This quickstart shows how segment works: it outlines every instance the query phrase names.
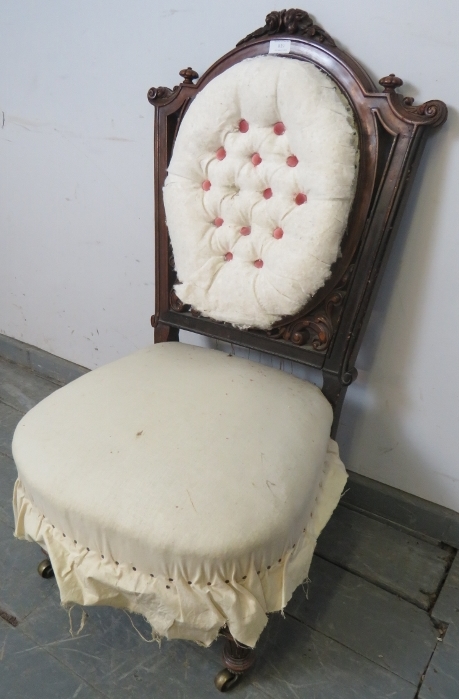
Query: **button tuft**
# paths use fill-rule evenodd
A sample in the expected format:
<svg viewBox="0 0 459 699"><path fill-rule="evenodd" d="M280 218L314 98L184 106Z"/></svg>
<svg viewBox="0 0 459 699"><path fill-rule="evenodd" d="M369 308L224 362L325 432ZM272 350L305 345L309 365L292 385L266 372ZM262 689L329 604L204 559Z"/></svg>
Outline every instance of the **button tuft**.
<svg viewBox="0 0 459 699"><path fill-rule="evenodd" d="M263 196L265 199L269 199L272 197L273 193L271 188L266 188L263 192Z"/></svg>
<svg viewBox="0 0 459 699"><path fill-rule="evenodd" d="M220 147L216 152L216 158L220 161L222 161L226 156L226 150L222 147Z"/></svg>
<svg viewBox="0 0 459 699"><path fill-rule="evenodd" d="M287 158L286 162L289 167L296 167L298 164L298 159L295 155L291 155Z"/></svg>
<svg viewBox="0 0 459 699"><path fill-rule="evenodd" d="M254 266L259 269L263 267L263 261L264 260L258 259L254 261Z"/></svg>
<svg viewBox="0 0 459 699"><path fill-rule="evenodd" d="M231 261L233 258L233 254L231 252L227 252L224 257L225 261Z"/></svg>
<svg viewBox="0 0 459 699"><path fill-rule="evenodd" d="M247 133L249 129L249 125L247 121L245 119L241 119L239 123L239 131L242 133Z"/></svg>
<svg viewBox="0 0 459 699"><path fill-rule="evenodd" d="M277 227L273 232L273 237L278 240L282 238L284 234L283 229L279 227Z"/></svg>
<svg viewBox="0 0 459 699"><path fill-rule="evenodd" d="M276 135L280 135L284 134L286 129L284 124L282 123L284 122L278 122L274 124L273 128L274 132Z"/></svg>
<svg viewBox="0 0 459 699"><path fill-rule="evenodd" d="M245 226L240 229L240 231L241 235L246 236L250 234L251 232L251 227L249 226Z"/></svg>
<svg viewBox="0 0 459 699"><path fill-rule="evenodd" d="M214 219L214 225L217 227L221 227L223 225L224 221L222 218L218 217Z"/></svg>
<svg viewBox="0 0 459 699"><path fill-rule="evenodd" d="M252 163L254 166L258 166L262 161L262 159L258 153L254 153L251 158Z"/></svg>
<svg viewBox="0 0 459 699"><path fill-rule="evenodd" d="M302 193L298 193L295 197L295 202L297 205L301 205L307 202L307 198L306 194Z"/></svg>
<svg viewBox="0 0 459 699"><path fill-rule="evenodd" d="M211 182L208 180L204 180L202 184L202 189L205 191L209 191L211 187Z"/></svg>

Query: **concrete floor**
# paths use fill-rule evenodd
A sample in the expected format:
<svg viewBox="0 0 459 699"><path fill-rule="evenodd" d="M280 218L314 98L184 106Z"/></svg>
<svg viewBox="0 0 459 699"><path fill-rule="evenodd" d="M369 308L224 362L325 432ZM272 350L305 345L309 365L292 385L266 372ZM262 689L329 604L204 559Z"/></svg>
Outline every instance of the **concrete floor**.
<svg viewBox="0 0 459 699"><path fill-rule="evenodd" d="M260 641L257 663L252 672L231 692L238 699L385 699L456 699L459 695L459 560L455 550L435 540L409 534L377 518L369 517L340 505L319 541L307 587L297 589L283 616L274 613ZM127 698L204 699L218 696L212 679L221 667L219 641L207 650L188 642L145 643L134 628L148 637L148 628L142 618L109 608L86 608L86 623L78 636L71 635L69 613L60 607L56 581L40 579L35 569L42 556L38 546L13 539L13 520L10 503L15 474L10 443L16 422L37 402L59 386L18 365L0 359L0 699L60 699ZM83 611L77 606L70 613L73 629L78 629Z"/></svg>

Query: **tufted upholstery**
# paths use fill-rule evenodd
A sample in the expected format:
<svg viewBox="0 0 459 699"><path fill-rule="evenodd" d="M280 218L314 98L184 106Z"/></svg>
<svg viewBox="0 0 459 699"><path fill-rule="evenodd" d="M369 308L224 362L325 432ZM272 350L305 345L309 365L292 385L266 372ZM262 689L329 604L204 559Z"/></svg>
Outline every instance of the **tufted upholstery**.
<svg viewBox="0 0 459 699"><path fill-rule="evenodd" d="M243 327L267 328L282 317L297 313L328 278L331 264L337 259L354 194L358 157L356 130L351 110L345 97L330 78L313 65L299 60L272 56L263 56L242 61L211 81L194 100L184 118L179 130L164 189L166 215L179 281L176 291L182 301L192 305L205 315Z"/></svg>

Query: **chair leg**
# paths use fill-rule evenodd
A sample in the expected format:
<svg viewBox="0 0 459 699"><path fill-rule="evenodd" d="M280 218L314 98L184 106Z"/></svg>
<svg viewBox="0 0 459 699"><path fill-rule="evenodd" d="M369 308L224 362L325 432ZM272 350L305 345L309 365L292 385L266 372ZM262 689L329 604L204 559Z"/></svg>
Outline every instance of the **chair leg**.
<svg viewBox="0 0 459 699"><path fill-rule="evenodd" d="M226 667L217 674L215 678L215 685L218 690L224 692L232 688L247 671L251 668L255 661L255 651L251 648L237 642L226 627L221 633L227 639L221 656Z"/></svg>

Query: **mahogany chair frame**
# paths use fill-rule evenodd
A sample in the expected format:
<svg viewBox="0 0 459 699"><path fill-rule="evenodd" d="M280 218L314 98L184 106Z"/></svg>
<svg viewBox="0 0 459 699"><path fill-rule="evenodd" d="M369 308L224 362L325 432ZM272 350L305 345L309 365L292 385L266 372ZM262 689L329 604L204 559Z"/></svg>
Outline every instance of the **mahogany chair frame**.
<svg viewBox="0 0 459 699"><path fill-rule="evenodd" d="M334 40L303 11L292 9L268 14L265 26L244 38L235 48L218 60L197 80L198 74L190 68L180 71L184 82L172 89L161 87L149 89L148 99L155 107L155 196L156 308L151 320L155 330L155 342L177 341L180 328L320 369L323 376L323 392L335 410L331 436L335 436L340 413L347 388L357 376L355 361L402 210L430 128L440 126L447 118L446 104L437 100L415 106L412 99L395 92L404 82L392 74L380 80L381 92L361 66L335 44ZM271 40L290 40L290 50L284 58L311 62L329 75L347 97L353 110L358 131L360 157L356 193L341 248L342 255L334 264L328 281L296 316L282 319L267 332L255 329L241 330L226 323L203 317L194 309L183 304L172 288L177 281L172 250L167 229L162 191L176 135L188 106L197 94L215 77L242 60L268 54ZM233 641L233 651L226 652L225 665L233 676L245 671L252 661L250 653L236 648Z"/></svg>

